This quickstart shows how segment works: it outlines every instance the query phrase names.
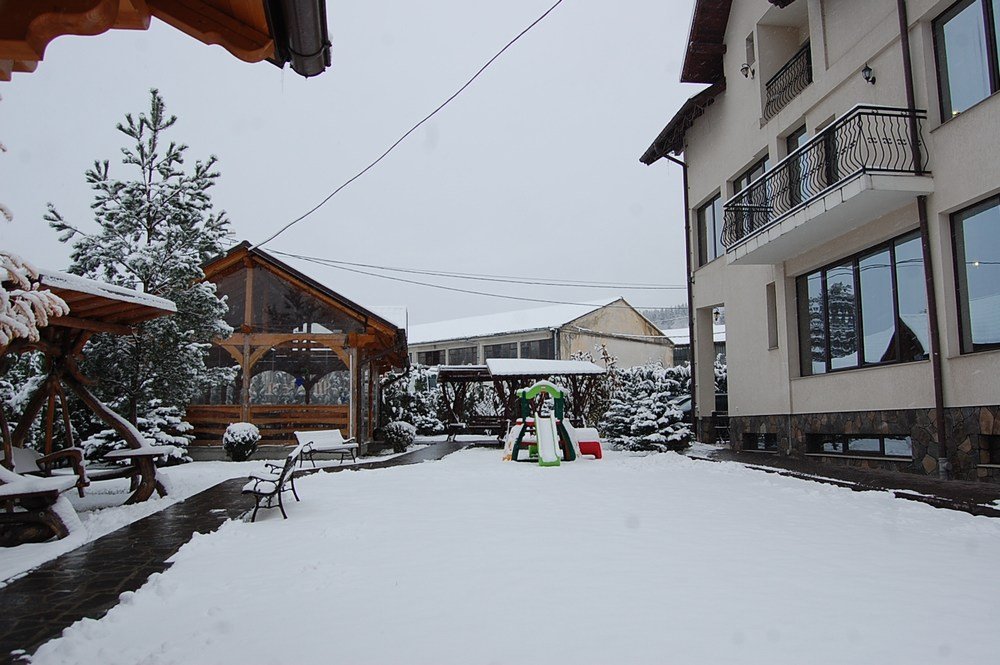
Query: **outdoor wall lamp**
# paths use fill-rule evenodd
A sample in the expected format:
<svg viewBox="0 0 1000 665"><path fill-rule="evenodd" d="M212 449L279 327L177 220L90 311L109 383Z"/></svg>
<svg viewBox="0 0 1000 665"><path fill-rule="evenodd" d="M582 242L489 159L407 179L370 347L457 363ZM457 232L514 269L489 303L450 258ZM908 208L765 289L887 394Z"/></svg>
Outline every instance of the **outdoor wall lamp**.
<svg viewBox="0 0 1000 665"><path fill-rule="evenodd" d="M743 63L740 68L740 72L744 77L749 79L754 78L754 70L749 63Z"/></svg>
<svg viewBox="0 0 1000 665"><path fill-rule="evenodd" d="M876 83L876 78L873 70L867 62L864 67L861 71L862 76L865 81L873 85Z"/></svg>

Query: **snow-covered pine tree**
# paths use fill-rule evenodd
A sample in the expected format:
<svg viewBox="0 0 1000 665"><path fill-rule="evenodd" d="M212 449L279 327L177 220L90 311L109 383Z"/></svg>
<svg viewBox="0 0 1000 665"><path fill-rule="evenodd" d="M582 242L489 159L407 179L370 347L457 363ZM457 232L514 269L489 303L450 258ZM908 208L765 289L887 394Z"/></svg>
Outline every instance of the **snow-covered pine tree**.
<svg viewBox="0 0 1000 665"><path fill-rule="evenodd" d="M87 346L84 371L98 379L97 395L136 425L148 439L158 440L169 420L183 411L193 398L208 386L232 381L233 369L206 367L205 358L212 338L229 336L231 329L225 322L226 304L216 295L215 285L201 281L201 264L222 252L230 234L226 213L214 211L209 191L219 177L214 156L188 167L185 162L186 145L167 140L164 135L177 121L176 116L168 115L158 90L152 89L148 113L129 115L116 128L132 141L123 151L122 163L133 170L131 179L122 180L112 177L108 160L95 162L85 175L96 196L92 207L97 230L86 232L66 221L51 203L45 218L61 235L62 242L73 240L71 272L168 298L176 304L178 313L139 325L131 336L96 335ZM95 456L125 443L114 441L91 449ZM176 410L169 418L164 410Z"/></svg>
<svg viewBox="0 0 1000 665"><path fill-rule="evenodd" d="M625 450L662 452L683 449L689 444L692 434L687 424L682 421L682 413L673 405L683 394L685 387L682 380L690 374L672 367L667 369L658 363L617 370L618 385L611 398L608 409L600 424L602 433L614 447Z"/></svg>
<svg viewBox="0 0 1000 665"><path fill-rule="evenodd" d="M380 412L386 424L393 421L401 421L409 423L416 427L416 432L421 435L434 435L444 431L444 425L440 417L440 391L433 369L425 365L414 364L405 372L389 372L381 378L381 390L382 406Z"/></svg>

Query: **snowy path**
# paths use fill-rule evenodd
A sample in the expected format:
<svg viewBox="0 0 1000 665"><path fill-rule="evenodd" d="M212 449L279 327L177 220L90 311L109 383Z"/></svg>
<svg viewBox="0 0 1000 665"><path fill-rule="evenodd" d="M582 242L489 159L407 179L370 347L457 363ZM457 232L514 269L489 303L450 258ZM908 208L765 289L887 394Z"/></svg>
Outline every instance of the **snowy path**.
<svg viewBox="0 0 1000 665"><path fill-rule="evenodd" d="M994 621L1000 589L994 570L1000 547L1000 521L899 501L884 493L862 493L755 472L730 463L706 464L671 454L640 458L611 453L602 462L587 460L554 468L500 462L497 450L467 450L435 463L361 473L319 474L297 482L303 502L291 505L287 522L272 514L254 524L232 522L180 549L170 570L153 578L100 621L82 620L38 651L33 663L434 663L881 663L991 662L1000 644Z"/></svg>

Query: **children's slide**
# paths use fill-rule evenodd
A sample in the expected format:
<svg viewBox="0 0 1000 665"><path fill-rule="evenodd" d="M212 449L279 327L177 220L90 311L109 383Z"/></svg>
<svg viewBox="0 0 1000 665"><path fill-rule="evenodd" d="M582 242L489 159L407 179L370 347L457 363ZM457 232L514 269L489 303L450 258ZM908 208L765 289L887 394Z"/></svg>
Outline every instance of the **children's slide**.
<svg viewBox="0 0 1000 665"><path fill-rule="evenodd" d="M544 418L537 414L535 420L538 451L539 466L560 466L560 459L558 449L558 433L555 415L551 413Z"/></svg>

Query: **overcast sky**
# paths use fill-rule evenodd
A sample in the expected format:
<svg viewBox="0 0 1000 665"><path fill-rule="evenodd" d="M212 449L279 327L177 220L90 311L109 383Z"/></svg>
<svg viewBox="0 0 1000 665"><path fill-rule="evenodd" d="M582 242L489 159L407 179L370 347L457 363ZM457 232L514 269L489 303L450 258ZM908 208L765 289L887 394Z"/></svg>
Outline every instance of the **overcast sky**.
<svg viewBox="0 0 1000 665"><path fill-rule="evenodd" d="M663 161L649 168L637 159L695 87L677 83L693 0L566 1L504 55L460 96L373 170L264 249L370 264L463 272L682 285L684 280L681 171ZM114 129L125 113L148 109L148 89L159 87L170 112L180 117L169 138L189 144L189 160L217 154L222 175L213 195L216 207L228 211L238 240L258 242L323 199L457 89L495 52L552 4L551 0L508 0L504 2L327 0L333 55L333 68L308 81L268 63L246 64L216 46L209 47L155 20L148 32L114 31L93 38L61 37L51 43L36 71L0 85L0 139L9 150L0 156L0 200L16 214L13 224L0 224L0 245L46 267L65 268L69 251L41 219L50 200L71 223L92 229L91 194L83 174L95 159L111 159L113 176L130 175L119 162L125 138ZM405 305L413 323L537 306L531 303L452 293L291 261L297 267L364 305ZM684 303L684 291L590 290L417 278L459 287L543 299L583 301L621 294L640 307Z"/></svg>

